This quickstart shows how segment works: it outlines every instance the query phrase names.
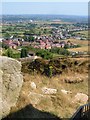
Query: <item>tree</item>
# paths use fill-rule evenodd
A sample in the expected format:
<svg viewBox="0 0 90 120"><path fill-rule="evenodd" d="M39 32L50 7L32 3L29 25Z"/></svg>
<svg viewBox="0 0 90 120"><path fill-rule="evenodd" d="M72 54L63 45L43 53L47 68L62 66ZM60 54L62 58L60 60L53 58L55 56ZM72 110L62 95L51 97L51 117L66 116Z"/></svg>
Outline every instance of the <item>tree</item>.
<svg viewBox="0 0 90 120"><path fill-rule="evenodd" d="M24 34L23 38L26 42L27 40L27 36L25 35Z"/></svg>
<svg viewBox="0 0 90 120"><path fill-rule="evenodd" d="M50 79L51 78L53 73L52 72L52 68L54 67L50 66L49 67L49 71L48 71Z"/></svg>
<svg viewBox="0 0 90 120"><path fill-rule="evenodd" d="M9 48L9 46L3 43L2 42L2 46L0 47L7 49Z"/></svg>
<svg viewBox="0 0 90 120"><path fill-rule="evenodd" d="M21 51L21 58L27 57L27 49L23 48Z"/></svg>
<svg viewBox="0 0 90 120"><path fill-rule="evenodd" d="M18 37L18 33L14 33L14 38L17 38Z"/></svg>
<svg viewBox="0 0 90 120"><path fill-rule="evenodd" d="M6 55L9 57L13 57L13 53L12 49L9 48L7 51Z"/></svg>
<svg viewBox="0 0 90 120"><path fill-rule="evenodd" d="M29 42L34 42L34 37L33 36L29 36L29 38L28 36Z"/></svg>
<svg viewBox="0 0 90 120"><path fill-rule="evenodd" d="M10 34L6 32L4 36L6 37L4 38L10 38Z"/></svg>
<svg viewBox="0 0 90 120"><path fill-rule="evenodd" d="M48 52L50 51L44 50L37 50L36 55L39 56L40 56L45 59L51 59L53 57L52 53Z"/></svg>
<svg viewBox="0 0 90 120"><path fill-rule="evenodd" d="M65 44L64 48L66 49L70 48L68 44Z"/></svg>

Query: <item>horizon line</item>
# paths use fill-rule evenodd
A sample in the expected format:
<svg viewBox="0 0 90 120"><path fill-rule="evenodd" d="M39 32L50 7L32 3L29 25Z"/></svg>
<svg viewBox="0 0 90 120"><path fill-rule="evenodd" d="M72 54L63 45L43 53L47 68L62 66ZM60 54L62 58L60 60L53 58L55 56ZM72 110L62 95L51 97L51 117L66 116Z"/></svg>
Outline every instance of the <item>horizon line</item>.
<svg viewBox="0 0 90 120"><path fill-rule="evenodd" d="M88 15L82 15L70 14L47 14L49 13L45 14L39 14L41 13L36 14L32 13L34 14L30 13L30 14L25 13L27 14L0 14L1 16L4 15L55 15L68 16L84 16L88 17Z"/></svg>

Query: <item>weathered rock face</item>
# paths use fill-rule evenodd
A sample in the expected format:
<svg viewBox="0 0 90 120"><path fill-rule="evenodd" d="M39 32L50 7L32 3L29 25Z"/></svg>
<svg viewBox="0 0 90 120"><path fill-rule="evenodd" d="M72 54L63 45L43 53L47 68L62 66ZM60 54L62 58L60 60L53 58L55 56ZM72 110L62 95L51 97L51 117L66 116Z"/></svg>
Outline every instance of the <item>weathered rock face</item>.
<svg viewBox="0 0 90 120"><path fill-rule="evenodd" d="M21 74L21 63L16 60L15 60L11 58L0 56L0 120L3 116L4 117L10 113L10 109L13 105L14 107L16 103L19 96L20 91L23 83L23 78Z"/></svg>

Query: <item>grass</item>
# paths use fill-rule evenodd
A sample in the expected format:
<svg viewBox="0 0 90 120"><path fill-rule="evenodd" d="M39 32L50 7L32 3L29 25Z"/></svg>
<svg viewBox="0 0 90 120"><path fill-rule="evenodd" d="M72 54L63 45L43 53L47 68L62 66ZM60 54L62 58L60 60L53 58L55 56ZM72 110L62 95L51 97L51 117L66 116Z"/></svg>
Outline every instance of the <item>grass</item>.
<svg viewBox="0 0 90 120"><path fill-rule="evenodd" d="M33 75L27 74L25 74L24 79L26 80L23 87L23 91L25 92L25 99L28 99L28 97L27 97L29 92L34 92L38 94L42 94L41 88L45 86L47 86L49 88L54 88L58 90L58 93L55 95L45 95L43 99L43 97L41 98L40 99L38 104L34 105L37 109L44 111L49 111L47 112L53 113L53 114L63 118L66 118L72 116L72 115L80 104L78 103L75 104L71 103L71 102L74 97L76 93L81 92L87 94L88 92L88 84L87 80L84 80L84 82L77 84L67 84L62 81L64 78L68 77L68 75L64 75L64 74L60 76L61 75L59 75L55 77L50 78L37 74ZM30 86L30 83L31 81L35 82L36 86L37 84L37 88L36 90L32 90ZM61 94L61 89L66 89L64 90L72 91L72 94L70 94L64 95L62 92ZM86 74L83 74L82 75L85 79ZM72 76L74 76L76 75L72 74ZM20 104L19 102L19 106L22 102L22 100ZM23 104L27 104L27 100L26 103ZM70 76L71 78L71 75L69 75ZM37 98L36 96L35 99Z"/></svg>
<svg viewBox="0 0 90 120"><path fill-rule="evenodd" d="M40 74L38 74L35 72L32 74L28 73L30 72L24 73L23 71L23 75L24 81L22 89L19 100L18 101L16 107L12 108L12 112L13 110L17 110L24 107L28 104L31 104L36 108L42 111L44 111L52 113L57 116L61 118L67 118L71 117L76 110L82 103L78 102L76 103L72 103L73 100L75 95L80 92L88 95L88 77L87 79L88 74L86 70L85 71L86 67L84 66L82 66L82 68L79 72L75 72L75 71L68 70L68 72L64 72L63 74L54 76L50 78ZM44 87L57 89L57 93L52 95L45 95L41 92L43 91L40 89ZM64 79L70 78L70 79L74 78L73 79L77 78L80 77L83 79L83 82L77 83L76 84L72 83L73 84L66 83L65 84ZM73 58L72 61L76 61L76 60L82 63L83 61L84 63L88 60L85 58ZM66 95L61 92L62 89L73 92L70 94L66 94ZM30 82L34 82L35 83L37 88L33 90L30 84L32 83ZM30 91L31 93L35 93L35 95L29 95ZM34 102L38 101L38 102L34 104ZM39 96L42 95L41 97Z"/></svg>
<svg viewBox="0 0 90 120"><path fill-rule="evenodd" d="M70 22L58 21L36 21L36 23L41 25L44 24L72 24Z"/></svg>
<svg viewBox="0 0 90 120"><path fill-rule="evenodd" d="M88 46L81 46L83 47L73 48L67 49L72 52L72 51L79 52L77 51L82 52L88 52Z"/></svg>
<svg viewBox="0 0 90 120"><path fill-rule="evenodd" d="M64 41L69 41L75 44L78 44L82 46L87 46L88 44L88 40L82 40L72 39L68 39Z"/></svg>
<svg viewBox="0 0 90 120"><path fill-rule="evenodd" d="M88 36L88 31L78 31L80 32L76 32L74 33L85 35L87 38Z"/></svg>
<svg viewBox="0 0 90 120"><path fill-rule="evenodd" d="M77 44L81 46L82 47L75 48L71 48L67 50L72 51L79 52L77 51L84 52L84 51L88 52L88 40L81 40L73 39L69 39L65 41L69 41L75 44Z"/></svg>

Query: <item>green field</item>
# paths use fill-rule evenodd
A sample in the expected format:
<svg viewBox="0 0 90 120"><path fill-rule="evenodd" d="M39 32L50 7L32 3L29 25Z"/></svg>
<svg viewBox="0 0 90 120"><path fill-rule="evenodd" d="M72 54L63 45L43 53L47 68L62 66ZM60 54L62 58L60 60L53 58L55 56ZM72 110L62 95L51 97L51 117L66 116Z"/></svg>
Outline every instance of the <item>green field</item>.
<svg viewBox="0 0 90 120"><path fill-rule="evenodd" d="M82 35L86 37L87 39L88 37L88 31L81 31L77 32L74 32L74 33Z"/></svg>

